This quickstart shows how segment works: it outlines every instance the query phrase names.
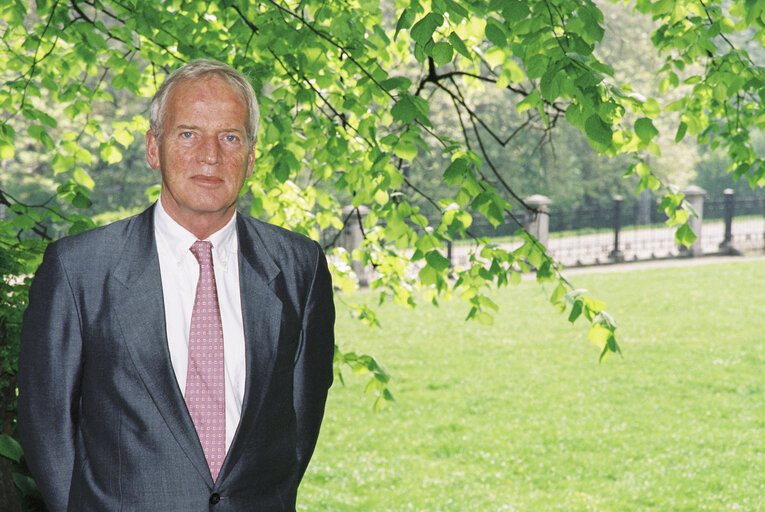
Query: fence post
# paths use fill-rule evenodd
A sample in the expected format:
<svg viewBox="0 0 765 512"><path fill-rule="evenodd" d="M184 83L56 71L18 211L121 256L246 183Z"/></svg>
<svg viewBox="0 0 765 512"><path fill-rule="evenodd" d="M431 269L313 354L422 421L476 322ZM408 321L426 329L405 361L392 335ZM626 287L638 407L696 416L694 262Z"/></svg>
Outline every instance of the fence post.
<svg viewBox="0 0 765 512"><path fill-rule="evenodd" d="M623 201L623 197L620 195L615 195L613 198L613 218L614 240L613 250L609 254L609 258L614 262L624 262L624 255L619 247L619 238L621 226L621 213Z"/></svg>
<svg viewBox="0 0 765 512"><path fill-rule="evenodd" d="M765 200L762 200L760 203L761 213L764 218L765 216ZM765 252L765 230L763 230L763 249Z"/></svg>
<svg viewBox="0 0 765 512"><path fill-rule="evenodd" d="M731 188L727 188L723 191L724 203L724 217L725 229L724 240L719 244L720 253L728 255L741 255L740 251L734 247L732 239L732 224L734 216L735 206L735 197L734 192Z"/></svg>
<svg viewBox="0 0 765 512"><path fill-rule="evenodd" d="M343 217L348 219L343 228L340 240L340 244L349 254L360 247L364 237L361 225L370 210L362 205L358 207L357 212L355 207L349 205L342 209ZM361 261L355 260L351 260L351 266L358 279L359 286L364 287L368 286L369 282L368 271Z"/></svg>
<svg viewBox="0 0 765 512"><path fill-rule="evenodd" d="M638 197L637 218L637 225L647 225L651 223L651 194L649 190L645 189L639 193Z"/></svg>
<svg viewBox="0 0 765 512"><path fill-rule="evenodd" d="M696 241L692 244L688 250L691 257L697 257L703 255L702 239L703 235L702 231L703 217L703 207L706 191L700 187L695 185L690 185L681 191L685 196L685 198L697 213L698 217L691 215L688 222L691 228L697 236Z"/></svg>
<svg viewBox="0 0 765 512"><path fill-rule="evenodd" d="M549 229L549 206L553 203L548 197L538 194L525 198L524 203L532 209L527 222L526 230L536 238L542 245L547 246Z"/></svg>

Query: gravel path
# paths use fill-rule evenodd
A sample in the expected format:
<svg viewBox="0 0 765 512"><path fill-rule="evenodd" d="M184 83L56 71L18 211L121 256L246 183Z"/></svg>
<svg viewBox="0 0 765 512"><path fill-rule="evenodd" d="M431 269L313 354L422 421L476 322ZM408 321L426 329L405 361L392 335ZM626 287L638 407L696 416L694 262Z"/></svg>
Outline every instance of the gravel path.
<svg viewBox="0 0 765 512"><path fill-rule="evenodd" d="M723 263L746 262L765 260L765 254L760 253L741 256L704 256L696 258L678 258L638 261L625 263L596 265L580 267L568 267L563 270L563 275L567 276L586 273L601 273L624 272L652 268L675 267L682 267Z"/></svg>

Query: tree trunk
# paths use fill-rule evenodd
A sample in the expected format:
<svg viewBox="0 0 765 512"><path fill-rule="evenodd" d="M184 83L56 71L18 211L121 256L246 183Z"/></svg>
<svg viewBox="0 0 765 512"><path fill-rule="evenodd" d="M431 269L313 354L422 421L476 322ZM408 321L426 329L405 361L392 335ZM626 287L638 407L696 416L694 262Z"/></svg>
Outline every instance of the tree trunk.
<svg viewBox="0 0 765 512"><path fill-rule="evenodd" d="M12 478L12 462L7 458L0 456L0 510L7 512L22 512L20 500Z"/></svg>

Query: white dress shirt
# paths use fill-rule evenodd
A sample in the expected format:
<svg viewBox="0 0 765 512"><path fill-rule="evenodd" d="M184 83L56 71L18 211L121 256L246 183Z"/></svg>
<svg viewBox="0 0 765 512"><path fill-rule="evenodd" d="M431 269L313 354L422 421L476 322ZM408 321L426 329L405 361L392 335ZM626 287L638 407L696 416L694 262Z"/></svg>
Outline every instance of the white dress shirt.
<svg viewBox="0 0 765 512"><path fill-rule="evenodd" d="M197 238L171 218L163 208L161 197L154 209L155 237L159 259L165 314L167 337L172 365L181 392L185 395L188 360L188 348L191 318L199 272L199 263L189 249ZM224 227L207 238L212 244L213 265L220 308L224 339L225 398L225 445L228 450L240 420L246 373L245 346L239 279L238 242L235 215Z"/></svg>

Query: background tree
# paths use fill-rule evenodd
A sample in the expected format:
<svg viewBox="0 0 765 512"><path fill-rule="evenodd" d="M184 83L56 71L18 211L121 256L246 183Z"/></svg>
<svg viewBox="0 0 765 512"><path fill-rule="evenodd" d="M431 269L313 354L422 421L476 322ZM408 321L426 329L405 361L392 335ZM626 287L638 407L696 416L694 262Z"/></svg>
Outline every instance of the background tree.
<svg viewBox="0 0 765 512"><path fill-rule="evenodd" d="M672 142L725 152L728 171L754 185L763 184L765 169L750 136L765 126L763 74L763 5L752 0L638 0L630 4L640 27L650 24L653 31L634 60L606 32L626 7L578 0L420 0L323 2L315 1L166 0L158 3L135 0L13 0L0 6L0 79L0 154L3 177L0 194L4 206L0 242L10 264L3 267L8 325L17 326L28 280L48 240L133 212L144 203L143 187L158 180L144 166L140 143L147 126L145 106L167 72L197 57L222 59L248 75L260 97L263 119L254 174L247 182L242 200L254 215L325 241L336 284L346 292L355 289L351 258L376 268L371 285L382 300L413 306L420 295L433 302L456 295L468 303L467 317L489 323L496 306L486 293L493 288L519 282L521 273L533 270L557 309L590 322L590 339L602 348L601 357L617 350L614 322L602 303L573 288L536 239L520 230L521 246L511 251L478 238L466 266L452 269L442 251L454 237L470 237L473 219L521 225L526 193L555 189L566 176L576 176L583 187L612 187L617 180L593 179L595 153L606 156L611 170L632 176L637 189L665 190L664 208L681 244L693 242L681 194L661 185L668 177L648 164L673 153ZM337 351L336 363L372 373L370 385L382 406L390 397L385 386L388 376L373 358ZM365 235L363 246L352 254L335 245L337 237L320 235L359 222ZM13 389L18 335L16 326L5 331L5 390ZM343 295L359 319L375 324L374 310ZM115 188L97 187L97 180L111 174L126 180ZM549 142L572 137L574 130L582 135L562 152ZM367 217L342 212L346 205L370 208ZM2 409L13 409L13 392L9 392ZM654 95L647 74L660 80ZM12 434L13 421L3 427Z"/></svg>

